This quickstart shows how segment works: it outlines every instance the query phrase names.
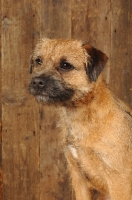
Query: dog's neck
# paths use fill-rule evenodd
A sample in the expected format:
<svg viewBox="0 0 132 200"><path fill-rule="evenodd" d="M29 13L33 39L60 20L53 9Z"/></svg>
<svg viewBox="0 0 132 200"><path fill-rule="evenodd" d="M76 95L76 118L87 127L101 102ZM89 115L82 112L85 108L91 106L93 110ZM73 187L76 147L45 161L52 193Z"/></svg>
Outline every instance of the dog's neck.
<svg viewBox="0 0 132 200"><path fill-rule="evenodd" d="M84 105L85 109L87 107L89 109L91 105L91 104L100 102L105 104L107 104L107 99L111 97L111 92L108 88L104 80L103 82L101 78L96 84L96 82L94 83L92 88L88 93L83 95L81 98L75 99L75 100L64 103L63 106L67 109L71 109L69 110L77 108L78 109L79 107L83 107Z"/></svg>
<svg viewBox="0 0 132 200"><path fill-rule="evenodd" d="M70 118L71 121L75 119L76 122L77 120L77 118L84 117L84 121L85 121L85 114L87 117L89 116L89 119L96 118L100 119L104 117L109 113L112 108L108 107L108 101L113 101L110 90L107 87L105 82L102 82L95 84L94 89L82 98L77 100L78 101L73 102L70 104L65 105L61 107L61 115L66 115L64 116ZM106 111L102 113L102 109ZM88 119L88 118L86 119L87 121Z"/></svg>

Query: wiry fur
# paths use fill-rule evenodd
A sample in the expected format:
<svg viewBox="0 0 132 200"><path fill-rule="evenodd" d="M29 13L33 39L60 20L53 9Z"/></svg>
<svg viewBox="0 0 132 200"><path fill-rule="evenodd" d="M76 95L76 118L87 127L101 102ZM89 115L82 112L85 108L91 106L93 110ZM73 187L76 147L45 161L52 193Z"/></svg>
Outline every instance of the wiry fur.
<svg viewBox="0 0 132 200"><path fill-rule="evenodd" d="M60 127L61 125L65 146L64 151L67 159L73 187L75 191L76 200L93 200L93 191L97 191L108 196L113 200L132 200L132 113L130 109L113 95L107 87L100 74L105 66L107 59L106 55L100 51L80 41L68 40L58 40L42 39L33 52L31 64L32 80L30 86L30 92L40 101L44 103L55 103L58 107L60 111ZM66 70L61 67L61 60L66 60L72 67ZM37 85L35 81L36 77L41 77L42 83ZM38 57L41 58L41 63L39 66L35 61Z"/></svg>

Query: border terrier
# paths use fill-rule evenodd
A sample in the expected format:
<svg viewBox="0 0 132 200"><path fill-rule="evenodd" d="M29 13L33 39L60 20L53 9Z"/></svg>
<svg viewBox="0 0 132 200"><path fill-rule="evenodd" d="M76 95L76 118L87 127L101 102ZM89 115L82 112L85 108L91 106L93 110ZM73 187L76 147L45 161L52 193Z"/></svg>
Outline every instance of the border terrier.
<svg viewBox="0 0 132 200"><path fill-rule="evenodd" d="M104 53L82 41L74 40L69 40L53 39L43 38L37 45L31 56L31 62L30 73L32 73L32 78L29 87L30 93L35 96L39 102L51 104L55 104L60 113L60 125L62 128L62 132L65 143L64 151L66 156L73 187L75 192L76 200L90 200L94 199L94 191L98 191L98 193L103 194L112 200L132 200L132 110L113 95L102 78L101 73L107 62L107 57Z"/></svg>

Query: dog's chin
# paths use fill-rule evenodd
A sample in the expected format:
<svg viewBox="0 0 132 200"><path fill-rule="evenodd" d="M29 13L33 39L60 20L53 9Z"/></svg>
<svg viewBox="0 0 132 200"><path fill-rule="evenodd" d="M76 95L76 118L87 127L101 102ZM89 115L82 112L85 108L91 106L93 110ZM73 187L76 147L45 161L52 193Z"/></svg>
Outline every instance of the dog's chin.
<svg viewBox="0 0 132 200"><path fill-rule="evenodd" d="M44 95L35 95L36 100L40 103L49 103L50 101L48 96Z"/></svg>
<svg viewBox="0 0 132 200"><path fill-rule="evenodd" d="M38 103L47 104L55 104L60 103L58 104L62 103L62 104L66 101L61 101L61 99L48 96L44 95L34 95Z"/></svg>

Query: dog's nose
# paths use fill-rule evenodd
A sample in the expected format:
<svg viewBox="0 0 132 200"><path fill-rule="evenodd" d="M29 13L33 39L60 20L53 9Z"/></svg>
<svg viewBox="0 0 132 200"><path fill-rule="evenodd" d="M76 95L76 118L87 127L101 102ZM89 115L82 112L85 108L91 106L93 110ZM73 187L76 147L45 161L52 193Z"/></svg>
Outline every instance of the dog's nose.
<svg viewBox="0 0 132 200"><path fill-rule="evenodd" d="M40 77L34 77L32 80L32 86L35 88L43 88L45 84L45 82L44 78Z"/></svg>

